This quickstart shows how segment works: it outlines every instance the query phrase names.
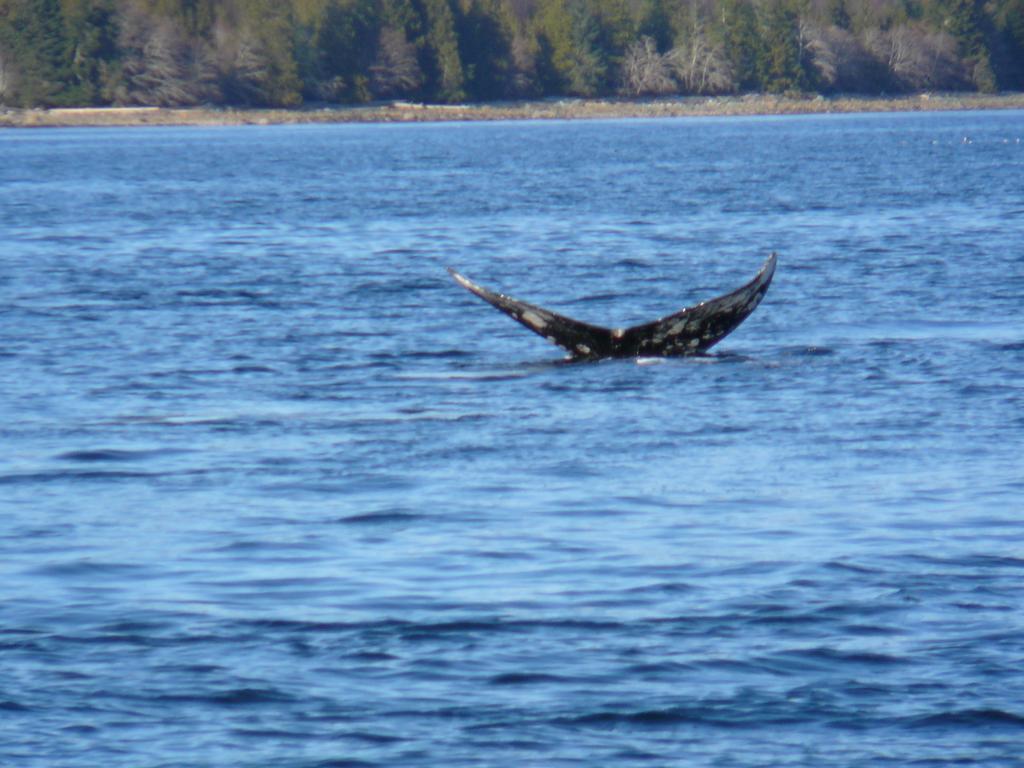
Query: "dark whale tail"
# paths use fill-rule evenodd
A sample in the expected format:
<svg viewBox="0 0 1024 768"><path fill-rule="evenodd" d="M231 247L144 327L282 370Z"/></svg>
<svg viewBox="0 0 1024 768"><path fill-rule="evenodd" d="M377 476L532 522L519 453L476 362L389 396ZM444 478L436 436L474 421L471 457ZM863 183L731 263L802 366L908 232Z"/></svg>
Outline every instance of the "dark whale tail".
<svg viewBox="0 0 1024 768"><path fill-rule="evenodd" d="M697 304L652 322L624 329L610 329L581 322L514 298L487 290L450 268L449 272L460 285L549 341L566 349L574 360L588 360L650 356L683 356L699 354L706 351L740 325L754 310L762 300L773 278L778 256L773 251L753 280L735 291Z"/></svg>

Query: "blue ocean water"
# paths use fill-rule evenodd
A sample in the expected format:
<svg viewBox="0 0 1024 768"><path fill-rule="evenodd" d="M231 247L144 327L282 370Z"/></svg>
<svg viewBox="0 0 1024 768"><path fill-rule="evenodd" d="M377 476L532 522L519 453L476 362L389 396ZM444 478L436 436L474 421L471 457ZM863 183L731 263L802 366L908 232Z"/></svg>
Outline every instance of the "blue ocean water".
<svg viewBox="0 0 1024 768"><path fill-rule="evenodd" d="M31 768L74 766L1022 766L1024 729L1024 112L477 124L18 131L0 135L0 764ZM741 285L773 249L781 255L774 285L754 316L704 358L560 365L560 352L458 288L443 271L450 264L483 284L599 325L637 324Z"/></svg>

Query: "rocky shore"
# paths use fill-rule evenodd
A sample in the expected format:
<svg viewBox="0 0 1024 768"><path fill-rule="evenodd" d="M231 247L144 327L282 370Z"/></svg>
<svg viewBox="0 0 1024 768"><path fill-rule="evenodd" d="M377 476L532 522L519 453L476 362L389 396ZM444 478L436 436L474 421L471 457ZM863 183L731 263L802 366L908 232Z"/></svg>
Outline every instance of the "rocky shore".
<svg viewBox="0 0 1024 768"><path fill-rule="evenodd" d="M196 126L337 123L378 123L517 120L548 120L724 116L1008 109L1024 109L1024 93L984 94L967 93L923 94L896 97L751 95L710 97L680 97L636 100L628 99L569 99L449 105L391 102L359 106L311 105L296 109L245 109L210 107L181 108L127 107L28 109L0 108L0 127Z"/></svg>

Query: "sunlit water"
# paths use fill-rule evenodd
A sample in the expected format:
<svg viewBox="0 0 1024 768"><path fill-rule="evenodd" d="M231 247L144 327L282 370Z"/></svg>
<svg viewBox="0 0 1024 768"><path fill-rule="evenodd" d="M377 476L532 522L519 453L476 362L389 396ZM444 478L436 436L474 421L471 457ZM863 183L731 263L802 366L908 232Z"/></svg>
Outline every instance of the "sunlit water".
<svg viewBox="0 0 1024 768"><path fill-rule="evenodd" d="M0 763L21 766L796 766L1021 765L1024 714L1024 112L602 122L178 129L3 131L0 144ZM745 283L772 249L781 253L775 282L758 311L707 358L561 365L559 351L460 289L443 271L450 264L484 284L596 324L625 325L648 320Z"/></svg>

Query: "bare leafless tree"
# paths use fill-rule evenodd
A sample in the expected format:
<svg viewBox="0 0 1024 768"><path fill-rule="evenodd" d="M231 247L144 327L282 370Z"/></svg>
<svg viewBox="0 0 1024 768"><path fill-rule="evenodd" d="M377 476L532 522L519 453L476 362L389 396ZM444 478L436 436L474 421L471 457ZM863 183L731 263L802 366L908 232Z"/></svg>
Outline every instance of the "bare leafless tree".
<svg viewBox="0 0 1024 768"><path fill-rule="evenodd" d="M5 104L7 99L11 99L14 95L17 82L17 75L14 64L14 57L9 53L0 44L0 105Z"/></svg>
<svg viewBox="0 0 1024 768"><path fill-rule="evenodd" d="M873 71L877 69L873 64L871 56L856 36L847 30L834 26L821 26L801 23L803 30L802 37L810 69L814 74L814 83L817 88L824 91L847 90L862 88L871 84Z"/></svg>
<svg viewBox="0 0 1024 768"><path fill-rule="evenodd" d="M124 6L119 17L119 33L118 40L122 55L120 70L107 85L108 96L116 103L141 104L163 106L190 105L218 99L216 62L206 42L198 38L190 39L169 19L152 15L141 4L129 3Z"/></svg>
<svg viewBox="0 0 1024 768"><path fill-rule="evenodd" d="M656 42L648 35L630 45L625 54L622 65L622 86L625 93L635 96L646 95L660 95L675 92L678 86L672 76L672 67L668 57L658 51Z"/></svg>
<svg viewBox="0 0 1024 768"><path fill-rule="evenodd" d="M243 28L234 33L235 39L229 49L230 54L222 59L221 68L225 83L230 91L229 95L232 100L244 103L254 103L260 100L264 85L271 77L268 59L263 50L262 42L251 30Z"/></svg>
<svg viewBox="0 0 1024 768"><path fill-rule="evenodd" d="M834 28L825 28L805 23L801 19L801 39L805 41L805 49L808 56L819 87L827 90L836 88L839 80L840 52L836 44L838 35L832 34Z"/></svg>
<svg viewBox="0 0 1024 768"><path fill-rule="evenodd" d="M902 24L887 30L870 30L865 37L868 50L883 64L897 86L907 90L920 90L930 88L954 88L963 86L965 76L963 64L957 56L955 40L945 32L932 32L921 26L909 24Z"/></svg>
<svg viewBox="0 0 1024 768"><path fill-rule="evenodd" d="M417 58L415 46L408 40L404 31L390 26L385 26L380 32L377 55L371 69L371 87L374 94L379 97L391 97L412 95L421 87L424 77Z"/></svg>
<svg viewBox="0 0 1024 768"><path fill-rule="evenodd" d="M537 66L538 44L535 36L517 32L513 38L511 46L512 72L511 70L510 96L523 97L535 95L537 91Z"/></svg>
<svg viewBox="0 0 1024 768"><path fill-rule="evenodd" d="M722 44L711 39L703 27L698 26L693 28L684 41L672 49L667 56L676 77L686 92L698 94L717 94L735 91L735 79L731 63Z"/></svg>

